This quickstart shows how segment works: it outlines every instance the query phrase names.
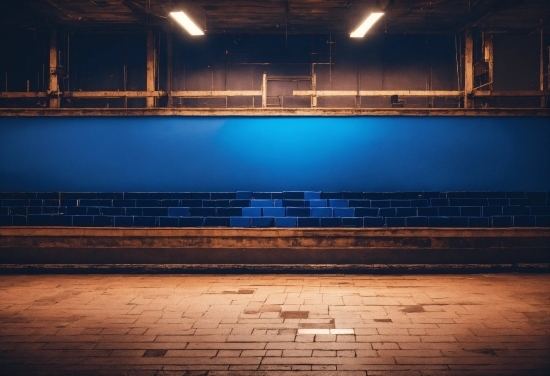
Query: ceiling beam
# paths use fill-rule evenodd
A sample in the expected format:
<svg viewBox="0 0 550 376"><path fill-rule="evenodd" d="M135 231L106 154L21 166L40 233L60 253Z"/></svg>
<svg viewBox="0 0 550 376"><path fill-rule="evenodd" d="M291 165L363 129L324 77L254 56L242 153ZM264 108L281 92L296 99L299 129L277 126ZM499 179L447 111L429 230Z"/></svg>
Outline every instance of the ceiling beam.
<svg viewBox="0 0 550 376"><path fill-rule="evenodd" d="M470 10L470 12L460 27L458 31L461 31L469 28L481 26L482 24L494 14L516 7L524 3L526 0L479 0Z"/></svg>
<svg viewBox="0 0 550 376"><path fill-rule="evenodd" d="M46 2L56 9L57 9L59 13L63 15L64 17L69 19L70 20L81 20L81 17L75 16L72 15L65 10L60 7L54 0L46 0Z"/></svg>
<svg viewBox="0 0 550 376"><path fill-rule="evenodd" d="M145 5L140 4L137 0L123 0L123 4L128 7L128 8L137 19L145 25L152 23L158 23L158 19L167 19L168 17L164 15L152 10Z"/></svg>
<svg viewBox="0 0 550 376"><path fill-rule="evenodd" d="M387 14L377 29L389 33L425 34L451 34L470 28L482 27L489 31L506 31L533 30L543 18L545 25L549 20L548 0L358 0L173 0L174 4L183 1L188 5L204 8L208 16L208 33L260 33L275 34L294 33L321 34L350 32L370 11L381 10ZM108 30L140 30L147 24L166 29L171 0L18 0L6 2L0 13L0 25L31 26L59 26L92 30L99 33Z"/></svg>

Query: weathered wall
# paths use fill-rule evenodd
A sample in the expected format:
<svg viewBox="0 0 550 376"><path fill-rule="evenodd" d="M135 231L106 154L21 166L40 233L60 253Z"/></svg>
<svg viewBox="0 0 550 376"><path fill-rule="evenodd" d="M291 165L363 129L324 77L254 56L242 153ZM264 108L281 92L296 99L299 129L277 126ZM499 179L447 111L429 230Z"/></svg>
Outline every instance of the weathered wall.
<svg viewBox="0 0 550 376"><path fill-rule="evenodd" d="M491 117L474 118L442 117L419 118L397 117L210 118L201 117L91 118L0 118L0 191L272 191L295 190L360 191L550 191L550 123L547 118Z"/></svg>
<svg viewBox="0 0 550 376"><path fill-rule="evenodd" d="M175 32L173 46L173 90L260 90L263 72L271 76L305 76L317 73L317 89L323 90L459 90L463 83L463 60L464 42L462 36L446 35L396 35L376 34L357 40L344 35L209 35L194 39ZM146 34L105 33L97 34L59 32L60 63L65 69L59 79L61 91L116 90L145 90ZM30 92L46 90L48 69L48 30L24 30L20 33L0 33L0 91L25 91L28 79ZM528 35L494 34L495 77L494 90L538 90L539 75L540 41L538 32ZM311 82L288 79L268 82L268 106L287 107L310 107L310 97L293 97L291 91L310 89ZM227 98L175 99L175 107L261 107L261 97ZM325 97L319 99L319 107L391 107L390 98ZM157 32L155 38L157 49L157 89L166 90L167 42L165 32ZM476 106L509 107L540 107L540 98L476 99ZM124 99L62 99L62 107L125 107ZM458 98L406 98L405 107L458 107ZM34 108L43 99L21 100L15 101L2 99L0 106L9 107L23 103ZM127 107L144 107L145 99L128 99ZM476 38L474 63L481 59L481 44ZM166 106L164 98L158 100L157 106ZM549 63L545 55L545 67Z"/></svg>

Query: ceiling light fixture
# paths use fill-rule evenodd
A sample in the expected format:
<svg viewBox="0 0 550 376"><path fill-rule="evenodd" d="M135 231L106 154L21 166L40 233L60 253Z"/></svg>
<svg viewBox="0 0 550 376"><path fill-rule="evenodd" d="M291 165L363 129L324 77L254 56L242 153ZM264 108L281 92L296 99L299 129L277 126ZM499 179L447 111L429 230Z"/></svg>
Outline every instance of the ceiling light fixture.
<svg viewBox="0 0 550 376"><path fill-rule="evenodd" d="M375 12L370 14L364 22L354 31L350 34L350 37L355 38L362 38L367 32L384 14L384 13L379 12Z"/></svg>
<svg viewBox="0 0 550 376"><path fill-rule="evenodd" d="M176 12L171 12L170 15L173 18L191 35L195 36L198 35L204 35L204 33L186 14L182 11L178 11Z"/></svg>

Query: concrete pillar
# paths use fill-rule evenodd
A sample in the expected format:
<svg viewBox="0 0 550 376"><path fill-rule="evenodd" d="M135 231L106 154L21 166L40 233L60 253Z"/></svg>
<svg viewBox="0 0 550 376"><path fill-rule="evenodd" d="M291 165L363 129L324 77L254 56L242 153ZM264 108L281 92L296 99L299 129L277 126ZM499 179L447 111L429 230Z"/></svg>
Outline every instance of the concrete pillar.
<svg viewBox="0 0 550 376"><path fill-rule="evenodd" d="M492 84L494 78L493 73L494 64L493 55L493 35L489 33L484 33L484 59L488 64L488 82L491 83L488 87L489 90L492 90L493 85Z"/></svg>
<svg viewBox="0 0 550 376"><path fill-rule="evenodd" d="M57 33L55 29L52 29L50 38L49 59L49 85L48 92L56 96L52 96L49 100L49 108L59 108L60 102L58 94L59 90L58 81L57 68L58 64L57 37Z"/></svg>
<svg viewBox="0 0 550 376"><path fill-rule="evenodd" d="M267 107L267 76L265 72L262 77L262 85L261 89L262 93L262 106L263 108Z"/></svg>
<svg viewBox="0 0 550 376"><path fill-rule="evenodd" d="M172 35L169 31L167 34L167 75L166 79L167 103L167 107L169 108L173 106L172 99L172 54L173 44Z"/></svg>
<svg viewBox="0 0 550 376"><path fill-rule="evenodd" d="M471 30L467 30L465 33L465 69L464 98L464 108L473 108L473 97L471 100L469 97L473 91L474 82L473 71L473 40Z"/></svg>
<svg viewBox="0 0 550 376"><path fill-rule="evenodd" d="M149 30L147 32L147 58L146 81L146 91L151 92L155 91L155 44L154 35L153 31ZM155 98L149 95L146 99L146 107L149 108L155 107Z"/></svg>
<svg viewBox="0 0 550 376"><path fill-rule="evenodd" d="M540 86L540 91L544 91L544 86L545 88L544 81L544 31L542 22L541 20L540 31L540 81L539 88ZM543 95L543 97L541 97L541 106L542 108L546 107L546 99Z"/></svg>

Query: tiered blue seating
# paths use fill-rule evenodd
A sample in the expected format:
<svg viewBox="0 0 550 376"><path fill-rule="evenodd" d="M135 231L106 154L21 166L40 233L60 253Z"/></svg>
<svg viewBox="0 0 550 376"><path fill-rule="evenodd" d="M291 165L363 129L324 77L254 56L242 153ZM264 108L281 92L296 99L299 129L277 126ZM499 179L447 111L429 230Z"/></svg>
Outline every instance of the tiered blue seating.
<svg viewBox="0 0 550 376"><path fill-rule="evenodd" d="M92 193L38 192L32 193L10 192L0 193L0 226L155 227L234 227L238 228L259 227L469 227L550 227L550 192L331 192L289 191L285 192L210 192L140 193L132 192Z"/></svg>

